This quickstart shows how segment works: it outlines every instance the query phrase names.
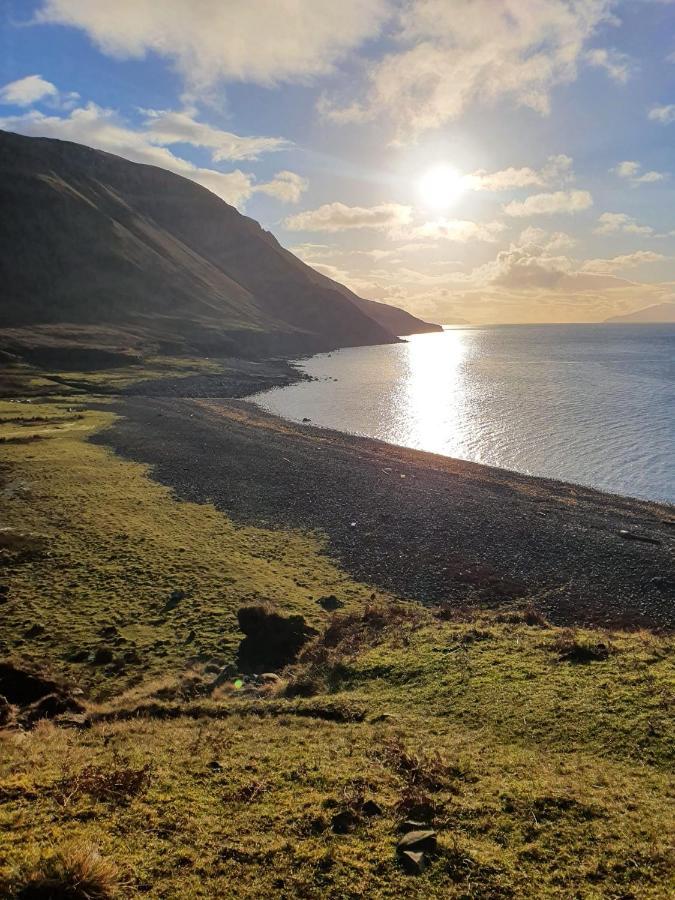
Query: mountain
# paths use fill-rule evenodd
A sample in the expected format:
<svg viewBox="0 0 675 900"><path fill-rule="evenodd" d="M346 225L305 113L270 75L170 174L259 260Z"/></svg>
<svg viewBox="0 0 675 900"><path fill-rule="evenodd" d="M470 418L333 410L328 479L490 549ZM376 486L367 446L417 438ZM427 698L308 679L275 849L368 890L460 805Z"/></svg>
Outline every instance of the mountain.
<svg viewBox="0 0 675 900"><path fill-rule="evenodd" d="M611 317L603 321L609 323L675 323L675 302L666 302L641 309L628 314Z"/></svg>
<svg viewBox="0 0 675 900"><path fill-rule="evenodd" d="M0 326L16 345L32 331L42 341L57 342L64 331L84 342L105 332L107 345L145 345L168 352L192 351L255 356L271 352L313 352L337 347L393 342L401 329L433 329L401 310L385 309L361 298L310 268L282 247L273 235L197 183L156 167L141 165L78 144L0 132L0 277L3 289Z"/></svg>
<svg viewBox="0 0 675 900"><path fill-rule="evenodd" d="M363 312L381 325L394 335L400 336L443 331L442 326L426 322L401 309L379 301L364 299L355 294L345 286L310 268L311 276L315 282L330 289L338 291L353 303ZM298 261L290 252L286 251L293 260Z"/></svg>

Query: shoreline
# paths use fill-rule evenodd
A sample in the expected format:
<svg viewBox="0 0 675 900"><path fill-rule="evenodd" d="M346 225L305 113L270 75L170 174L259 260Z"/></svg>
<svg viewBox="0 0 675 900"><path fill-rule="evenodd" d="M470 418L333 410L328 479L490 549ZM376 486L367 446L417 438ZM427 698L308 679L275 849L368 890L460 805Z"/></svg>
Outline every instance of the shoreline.
<svg viewBox="0 0 675 900"><path fill-rule="evenodd" d="M430 602L489 604L521 597L532 598L556 624L669 629L674 628L672 550L675 543L675 514L673 506L611 494L574 484L530 476L282 419L263 410L249 400L201 394L184 378L180 397L154 383L152 396L137 390L116 402L117 423L92 439L113 448L121 456L151 465L154 478L185 500L211 503L239 523L322 531L328 537L330 552L350 574L403 597ZM302 374L284 359L285 378L296 383Z"/></svg>

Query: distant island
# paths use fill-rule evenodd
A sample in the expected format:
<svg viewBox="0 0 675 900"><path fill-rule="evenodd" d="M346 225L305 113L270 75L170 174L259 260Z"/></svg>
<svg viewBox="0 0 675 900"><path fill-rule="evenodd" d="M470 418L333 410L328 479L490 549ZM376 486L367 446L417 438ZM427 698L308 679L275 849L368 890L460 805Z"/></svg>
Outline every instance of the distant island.
<svg viewBox="0 0 675 900"><path fill-rule="evenodd" d="M650 306L627 314L614 316L603 320L607 323L675 323L675 302L666 302L659 304Z"/></svg>

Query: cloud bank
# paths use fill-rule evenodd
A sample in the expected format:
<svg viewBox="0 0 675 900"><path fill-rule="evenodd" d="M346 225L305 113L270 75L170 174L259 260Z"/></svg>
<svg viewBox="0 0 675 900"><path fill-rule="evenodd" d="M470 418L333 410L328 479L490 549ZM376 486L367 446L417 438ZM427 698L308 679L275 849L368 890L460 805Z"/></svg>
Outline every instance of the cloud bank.
<svg viewBox="0 0 675 900"><path fill-rule="evenodd" d="M117 0L113 3L88 0L45 0L35 16L37 22L72 26L82 29L103 52L120 59L141 58L152 52L171 59L190 89L206 88L219 80L246 81L267 85L288 81L302 81L331 71L335 63L349 51L377 32L390 10L386 0L262 0L168 0Z"/></svg>

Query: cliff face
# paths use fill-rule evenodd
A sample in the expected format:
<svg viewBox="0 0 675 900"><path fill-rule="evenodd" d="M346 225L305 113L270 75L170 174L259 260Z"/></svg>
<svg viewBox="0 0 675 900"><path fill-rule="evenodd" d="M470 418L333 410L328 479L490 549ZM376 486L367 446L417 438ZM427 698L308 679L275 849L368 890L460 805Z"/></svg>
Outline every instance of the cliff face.
<svg viewBox="0 0 675 900"><path fill-rule="evenodd" d="M73 143L0 133L0 278L2 285L0 328L84 326L109 326L119 333L183 350L253 354L274 351L306 351L394 341L394 332L354 303L347 289L319 275L287 251L257 223L193 182L158 168L138 164Z"/></svg>

